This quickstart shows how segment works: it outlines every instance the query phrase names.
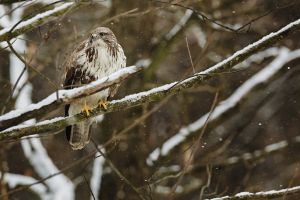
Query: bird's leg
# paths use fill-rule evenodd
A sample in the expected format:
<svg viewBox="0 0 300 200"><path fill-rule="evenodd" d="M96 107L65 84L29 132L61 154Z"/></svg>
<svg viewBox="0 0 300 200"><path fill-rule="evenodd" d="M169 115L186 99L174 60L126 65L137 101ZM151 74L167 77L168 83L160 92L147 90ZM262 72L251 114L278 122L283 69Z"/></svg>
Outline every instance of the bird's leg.
<svg viewBox="0 0 300 200"><path fill-rule="evenodd" d="M87 116L91 115L90 114L91 111L92 113L92 108L86 104L86 100L85 99L84 107L82 109L82 113L83 113Z"/></svg>
<svg viewBox="0 0 300 200"><path fill-rule="evenodd" d="M101 98L98 102L99 107L105 109L103 110L107 110L107 106L109 102L105 100L103 101Z"/></svg>

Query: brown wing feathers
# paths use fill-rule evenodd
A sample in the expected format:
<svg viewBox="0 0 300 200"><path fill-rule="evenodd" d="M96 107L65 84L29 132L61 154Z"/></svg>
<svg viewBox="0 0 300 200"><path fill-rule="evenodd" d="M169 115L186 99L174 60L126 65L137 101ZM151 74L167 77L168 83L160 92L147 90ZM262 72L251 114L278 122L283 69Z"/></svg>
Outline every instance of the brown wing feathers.
<svg viewBox="0 0 300 200"><path fill-rule="evenodd" d="M82 67L80 66L76 66L78 67L72 67L68 69L66 74L64 83L63 85L65 89L72 89L79 86L79 85L86 84L87 84L97 79L95 77L90 75L91 74L86 74L86 71L82 71ZM72 126L68 126L65 130L68 141L70 140ZM65 116L69 116L69 113L68 115L70 105L68 104L66 105L65 106Z"/></svg>
<svg viewBox="0 0 300 200"><path fill-rule="evenodd" d="M68 68L66 75L65 80L63 85L65 89L71 89L75 86L74 85L76 78L75 79L76 75L76 71L74 67L73 67L69 69ZM65 129L65 133L68 141L70 141L71 134L72 128L72 126L67 126ZM68 105L65 105L65 117L69 116L68 111L69 113L70 104L66 104Z"/></svg>

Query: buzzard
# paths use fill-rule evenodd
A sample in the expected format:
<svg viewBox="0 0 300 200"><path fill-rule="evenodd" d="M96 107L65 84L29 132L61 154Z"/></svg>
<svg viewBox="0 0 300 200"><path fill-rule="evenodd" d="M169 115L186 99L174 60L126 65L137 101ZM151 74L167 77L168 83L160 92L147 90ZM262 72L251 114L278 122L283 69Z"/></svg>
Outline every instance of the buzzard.
<svg viewBox="0 0 300 200"><path fill-rule="evenodd" d="M108 27L98 27L90 33L88 38L79 44L73 51L65 62L65 71L63 87L67 89L70 89L87 84L95 80L105 77L126 66L126 58L123 50L121 46L118 42L113 32ZM92 108L98 106L106 108L107 99L116 94L119 85L115 85L111 87L86 97L74 101L70 104L65 106L65 116L73 115L82 112L88 117ZM94 120L93 118L89 118L89 119L71 126L66 127L65 131L68 140L73 150L81 149L90 142L90 127Z"/></svg>

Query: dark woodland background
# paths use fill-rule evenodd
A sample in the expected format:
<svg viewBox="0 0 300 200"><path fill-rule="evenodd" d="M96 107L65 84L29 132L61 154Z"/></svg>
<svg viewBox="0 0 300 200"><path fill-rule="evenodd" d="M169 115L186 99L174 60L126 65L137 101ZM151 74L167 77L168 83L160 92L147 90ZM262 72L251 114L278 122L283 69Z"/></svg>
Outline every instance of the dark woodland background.
<svg viewBox="0 0 300 200"><path fill-rule="evenodd" d="M171 96L159 102L146 103L141 106L114 113L107 113L102 122L93 125L92 136L95 141L105 147L107 156L132 184L136 186L145 197L151 199L198 199L202 189L204 199L234 194L244 191L254 192L285 188L300 185L300 142L294 138L299 135L300 113L300 86L299 61L289 63L281 73L280 78L285 77L284 81L275 78L251 92L233 111L223 116L221 124L208 123L199 144L197 137L202 131L198 132L182 146L152 166L147 165L146 160L149 154L185 126L195 121L211 110L216 94L218 103L226 99L244 82L274 59L270 57L258 62L252 62L249 67L235 72L216 74L204 84ZM26 57L32 58L31 63L56 83L60 84L62 73L62 64L68 52L94 28L100 26L107 26L113 30L125 51L128 66L136 64L140 59L151 59L151 64L147 69L131 77L123 83L115 99L134 93L147 90L173 81L181 80L193 74L193 69L187 47L188 43L195 71L202 71L269 33L275 31L300 17L300 2L289 0L197 0L175 1L174 5L158 1L136 0L113 0L110 8L96 2L84 2L79 8L60 17L25 34L27 48ZM41 139L49 155L60 170L71 165L75 161L88 156L96 150L92 142L82 151L72 151L62 130L60 133L43 135ZM1 142L1 169L11 173L27 175L40 179L24 155L19 141L9 143ZM99 200L127 199L139 199L136 193L110 169L106 162L102 179ZM83 177L90 181L93 158L93 156L63 172L72 180L77 181L76 199L88 199L91 195L88 184ZM9 67L8 50L0 50L0 106L1 110L10 92ZM30 70L29 81L33 84L32 102L38 102L54 91L47 82ZM176 36L169 41L166 36L185 14L187 6L213 20L197 17L196 11ZM285 47L292 50L300 48L300 32L296 33L275 44L275 48ZM12 193L8 199L40 199L28 189ZM263 150L263 156L247 160L241 159L236 163L230 164L227 159L233 156L242 157L257 150ZM265 146L286 140L287 146L271 153L264 151ZM171 170L162 175L162 167L170 166L185 172L181 177ZM249 23L239 31L228 30L215 24L219 22L227 26L236 25L234 28ZM63 115L63 108L46 114L44 120ZM38 11L41 6L38 2L25 9L28 13ZM14 99L6 107L6 112L14 108ZM296 194L283 199L299 199L300 195ZM179 189L170 195L170 190L178 184ZM190 157L193 145L197 145L197 151ZM198 41L203 32L205 41ZM127 130L135 122L136 126ZM205 186L209 177L210 183ZM222 136L218 135L221 129Z"/></svg>

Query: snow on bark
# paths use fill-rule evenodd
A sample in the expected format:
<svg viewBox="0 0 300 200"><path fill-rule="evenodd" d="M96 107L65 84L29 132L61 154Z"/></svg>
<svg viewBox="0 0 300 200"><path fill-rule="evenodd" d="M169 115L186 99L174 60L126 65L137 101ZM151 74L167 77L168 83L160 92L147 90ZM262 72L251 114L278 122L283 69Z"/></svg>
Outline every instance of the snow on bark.
<svg viewBox="0 0 300 200"><path fill-rule="evenodd" d="M27 113L31 111L37 110L41 108L57 101L68 102L69 102L73 99L78 98L82 96L84 96L84 94L91 94L95 92L99 91L99 89L103 87L104 84L109 85L115 83L117 83L126 78L130 75L135 73L139 71L145 67L143 66L141 67L131 66L122 69L110 75L111 76L104 77L89 84L78 88L76 88L69 90L59 90L58 93L59 99L57 99L57 93L55 92L39 102L28 105L24 107L20 107L1 116L0 117L0 123L1 125L1 121L12 119L17 117L25 113ZM22 62L21 64L20 62L18 66L22 66Z"/></svg>
<svg viewBox="0 0 300 200"><path fill-rule="evenodd" d="M269 47L278 41L286 37L288 34L300 29L300 19L290 23L279 30L273 33L268 34L256 42L252 43L223 61L201 72L194 74L193 76L182 81L178 81L155 88L149 91L143 92L125 97L119 100L113 101L109 104L106 112L110 112L122 110L148 102L156 101L168 95L177 93L183 89L190 88L212 77L213 74L222 72L226 72L232 69L233 67L242 62L251 56ZM36 125L22 129L11 130L10 132L6 131L0 132L1 139L18 138L22 136L31 135L35 133L40 132L39 133L51 130L56 131L64 127L84 120L85 119L78 114L64 119L65 120L58 121L52 124L44 125L40 127L36 126ZM91 117L95 117L96 115L104 114L104 111L98 108L94 108Z"/></svg>
<svg viewBox="0 0 300 200"><path fill-rule="evenodd" d="M233 196L227 196L209 199L207 200L237 200L258 199L262 200L263 199L269 199L279 197L281 197L292 194L300 193L300 186L297 186L293 187L279 190L275 190L256 192L257 193L245 192L240 192Z"/></svg>
<svg viewBox="0 0 300 200"><path fill-rule="evenodd" d="M22 34L31 29L40 25L41 25L46 22L48 18L60 15L60 13L63 13L76 4L72 2L67 2L69 3L64 3L61 5L51 10L46 11L42 13L38 14L31 18L27 20L21 22L15 27L13 26L17 23L14 23L11 25L0 30L0 41L4 41L12 39L12 38ZM13 12L18 12L22 9L17 9L17 10ZM20 18L19 17L17 22L18 22L22 19Z"/></svg>
<svg viewBox="0 0 300 200"><path fill-rule="evenodd" d="M33 184L39 181L31 177L22 175L9 173L5 173L4 176L4 181L8 184L9 188L15 188L18 186L25 186ZM44 200L50 199L50 197L48 193L47 192L47 188L42 184L35 184L30 187L30 189L38 195L39 195L40 198ZM1 176L1 172L0 174Z"/></svg>
<svg viewBox="0 0 300 200"><path fill-rule="evenodd" d="M249 79L242 85L227 99L221 102L214 110L211 114L209 121L212 121L226 113L229 109L233 107L256 86L261 83L266 82L276 73L287 63L296 58L300 57L300 50L296 50L291 52L285 48L281 48L279 51L278 56L266 67L253 76ZM173 136L163 143L161 147L156 149L151 153L147 159L147 165L153 165L154 162L158 160L160 156L165 156L176 147L180 144L184 142L187 137L191 134L201 129L204 125L209 115L209 112L194 122L185 127L181 128L178 133Z"/></svg>

